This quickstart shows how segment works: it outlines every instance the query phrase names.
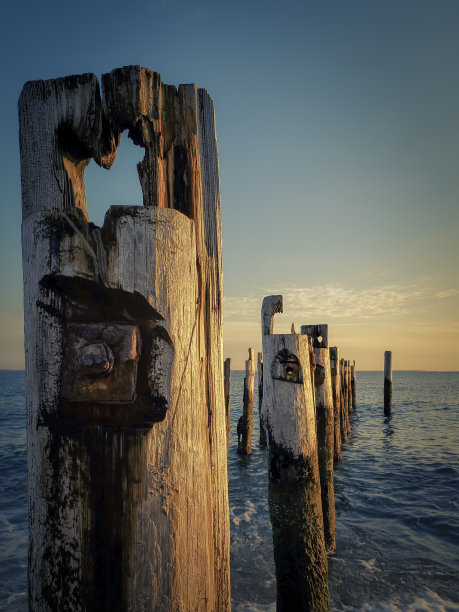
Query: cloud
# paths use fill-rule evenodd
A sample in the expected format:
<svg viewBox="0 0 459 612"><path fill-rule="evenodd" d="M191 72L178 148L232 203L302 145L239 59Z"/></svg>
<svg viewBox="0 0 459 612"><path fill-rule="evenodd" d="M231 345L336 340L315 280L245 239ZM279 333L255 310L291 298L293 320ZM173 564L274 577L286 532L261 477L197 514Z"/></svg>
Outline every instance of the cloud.
<svg viewBox="0 0 459 612"><path fill-rule="evenodd" d="M457 289L449 289L451 290L442 291L437 293L432 296L433 298L442 299L450 297L459 294L459 290Z"/></svg>
<svg viewBox="0 0 459 612"><path fill-rule="evenodd" d="M353 318L373 319L397 315L408 315L430 311L434 305L434 301L459 294L459 289L451 289L435 293L426 283L406 285L389 285L364 289L348 289L335 283L310 287L290 287L271 289L259 289L254 295L241 297L225 296L224 301L224 315L226 320L259 320L263 296L281 293L284 297L284 312L290 317L340 319Z"/></svg>

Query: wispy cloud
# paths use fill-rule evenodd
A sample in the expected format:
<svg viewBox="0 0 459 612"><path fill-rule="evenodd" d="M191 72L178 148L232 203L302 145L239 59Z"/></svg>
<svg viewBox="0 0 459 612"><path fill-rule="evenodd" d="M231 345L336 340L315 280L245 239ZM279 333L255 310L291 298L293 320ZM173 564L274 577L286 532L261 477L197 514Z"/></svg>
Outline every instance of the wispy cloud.
<svg viewBox="0 0 459 612"><path fill-rule="evenodd" d="M273 290L269 288L259 290L251 296L237 297L228 295L224 299L224 314L226 319L253 320L259 318L262 300L264 296L272 294L282 294L284 298L285 312L291 317L323 317L337 319L356 317L367 319L373 319L396 315L407 315L430 311L436 301L459 294L459 289L451 289L434 293L429 285L422 283L407 285L390 285L365 289L346 288L336 283L311 287L287 287Z"/></svg>
<svg viewBox="0 0 459 612"><path fill-rule="evenodd" d="M449 289L451 290L442 291L435 294L434 294L433 298L440 299L442 299L454 296L459 294L459 290L457 289Z"/></svg>

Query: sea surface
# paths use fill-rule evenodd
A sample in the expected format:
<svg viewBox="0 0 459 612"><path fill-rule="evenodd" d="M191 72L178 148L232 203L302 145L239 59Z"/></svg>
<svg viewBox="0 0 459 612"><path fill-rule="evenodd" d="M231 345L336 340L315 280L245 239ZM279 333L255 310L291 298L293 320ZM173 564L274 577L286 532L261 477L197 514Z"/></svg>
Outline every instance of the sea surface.
<svg viewBox="0 0 459 612"><path fill-rule="evenodd" d="M459 611L459 373L394 372L392 417L383 416L383 372L357 372L357 407L351 415L351 434L342 447L343 458L335 467L336 529L336 552L329 556L330 609L334 611ZM243 372L232 372L231 391L231 432L228 460L231 536L232 609L238 612L275 612L276 585L267 496L267 450L259 446L258 406L256 393L251 457L237 456L236 423L242 412ZM27 548L26 459L24 372L0 371L0 610L13 611L27 610L26 582Z"/></svg>

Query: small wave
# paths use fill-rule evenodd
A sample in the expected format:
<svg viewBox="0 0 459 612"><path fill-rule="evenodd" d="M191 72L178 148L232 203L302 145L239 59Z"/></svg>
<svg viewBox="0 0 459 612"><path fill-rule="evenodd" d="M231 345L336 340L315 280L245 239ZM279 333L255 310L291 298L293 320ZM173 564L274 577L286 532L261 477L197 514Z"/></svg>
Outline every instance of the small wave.
<svg viewBox="0 0 459 612"><path fill-rule="evenodd" d="M245 512L243 516L246 522L250 522L250 518L251 516L256 514L257 512L255 505L253 503L249 501L248 503L249 505L249 509Z"/></svg>
<svg viewBox="0 0 459 612"><path fill-rule="evenodd" d="M232 605L232 609L238 612L276 612L276 604L275 602L266 605L255 603L246 602L236 606Z"/></svg>
<svg viewBox="0 0 459 612"><path fill-rule="evenodd" d="M24 592L19 592L11 595L4 601L0 603L0 610L4 610L7 612L20 612L28 610L27 598L27 594Z"/></svg>
<svg viewBox="0 0 459 612"><path fill-rule="evenodd" d="M370 604L366 604L360 608L360 612L451 612L457 612L459 608L458 603L442 598L438 593L426 588L425 592L417 596L412 599L396 597L386 601L374 605Z"/></svg>
<svg viewBox="0 0 459 612"><path fill-rule="evenodd" d="M236 515L236 510L241 510L241 508L236 506L230 507L230 516L233 522L238 527L242 519L243 520L248 523L251 521L251 516L257 514L256 506L249 500L245 503L250 507L246 511Z"/></svg>
<svg viewBox="0 0 459 612"><path fill-rule="evenodd" d="M373 572L377 571L378 572L382 572L380 571L382 570L377 567L376 566L376 560L377 559L373 558L371 560L367 561L363 560L359 560L359 561L368 571Z"/></svg>

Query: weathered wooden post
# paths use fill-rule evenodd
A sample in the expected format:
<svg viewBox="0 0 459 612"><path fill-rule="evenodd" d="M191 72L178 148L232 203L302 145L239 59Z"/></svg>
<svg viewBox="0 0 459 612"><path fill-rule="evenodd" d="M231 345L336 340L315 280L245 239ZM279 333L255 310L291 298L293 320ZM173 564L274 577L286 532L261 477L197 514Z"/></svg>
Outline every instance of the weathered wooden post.
<svg viewBox="0 0 459 612"><path fill-rule="evenodd" d="M230 405L231 383L231 359L227 358L224 362L224 384L225 406L226 428L227 444L227 448L229 444L230 432Z"/></svg>
<svg viewBox="0 0 459 612"><path fill-rule="evenodd" d="M301 334L305 334L312 339L316 363L314 374L315 397L318 455L325 542L327 551L332 551L336 548L335 537L335 509L333 472L334 454L334 440L335 432L333 395L332 391L330 361L328 345L328 325L323 323L318 325L301 325Z"/></svg>
<svg viewBox="0 0 459 612"><path fill-rule="evenodd" d="M342 379L343 391L345 407L347 415L348 419L349 417L349 404L348 400L349 398L347 385L348 387L347 365L347 360L343 360L343 374Z"/></svg>
<svg viewBox="0 0 459 612"><path fill-rule="evenodd" d="M349 372L348 367L349 361L344 359L344 389L345 395L346 417L346 425L347 429L346 438L350 432L350 418L351 408L349 398Z"/></svg>
<svg viewBox="0 0 459 612"><path fill-rule="evenodd" d="M308 335L308 348L309 356L310 370L309 370L311 382L313 399L314 409L315 412L315 393L314 376L316 365L316 357L314 351L313 340Z"/></svg>
<svg viewBox="0 0 459 612"><path fill-rule="evenodd" d="M384 414L390 417L392 409L392 351L385 351L384 370Z"/></svg>
<svg viewBox="0 0 459 612"><path fill-rule="evenodd" d="M259 444L266 447L266 435L263 422L262 415L263 384L263 356L262 352L258 352L258 386L259 408L259 423L260 431L259 440Z"/></svg>
<svg viewBox="0 0 459 612"><path fill-rule="evenodd" d="M222 347L222 284L220 206L217 149L213 103L206 91L189 84L175 88L162 83L159 74L131 65L102 76L103 101L96 75L87 74L25 84L19 102L23 215L22 219L28 434L29 540L29 606L31 610L114 611L137 610L230 610L229 555L229 525ZM143 192L143 206L110 206L101 229L90 222L86 208L84 169L92 159L109 169L124 129L146 155L137 167Z"/></svg>
<svg viewBox="0 0 459 612"><path fill-rule="evenodd" d="M337 461L341 460L342 456L341 449L341 400L340 385L339 360L339 347L330 347L329 350L332 392L334 409L334 460Z"/></svg>
<svg viewBox="0 0 459 612"><path fill-rule="evenodd" d="M345 408L343 388L344 384L343 378L344 374L344 360L340 358L339 363L339 372L340 386L339 390L340 394L340 419L341 435L341 439L343 442L346 438L346 430L347 432L346 421Z"/></svg>
<svg viewBox="0 0 459 612"><path fill-rule="evenodd" d="M347 363L347 390L349 397L348 401L349 403L349 412L352 412L354 409L354 405L352 402L352 380L351 363L350 358Z"/></svg>
<svg viewBox="0 0 459 612"><path fill-rule="evenodd" d="M238 447L237 451L239 454L248 455L252 453L251 442L253 426L254 389L255 370L254 361L254 349L249 347L249 359L245 361L246 373L244 380L243 395L242 437L238 441Z"/></svg>
<svg viewBox="0 0 459 612"><path fill-rule="evenodd" d="M352 404L353 410L356 406L356 370L355 359L351 365L351 386Z"/></svg>
<svg viewBox="0 0 459 612"><path fill-rule="evenodd" d="M342 438L343 440L347 439L349 432L349 422L348 401L347 388L346 390L347 381L347 377L345 369L345 360L340 358L340 369L341 391L342 418L343 425L342 430L343 430L343 434Z"/></svg>
<svg viewBox="0 0 459 612"><path fill-rule="evenodd" d="M351 365L351 361L347 359L346 364L347 383L348 405L348 410L350 414L353 411L352 394L352 386Z"/></svg>
<svg viewBox="0 0 459 612"><path fill-rule="evenodd" d="M283 304L282 296L270 296L263 299L262 318L263 360L264 366L262 411L268 439L269 457L269 506L272 525L277 584L277 608L279 612L328 610L327 558L324 539L315 419L310 372L308 337L304 335L290 334L272 334L274 313L282 312Z"/></svg>

